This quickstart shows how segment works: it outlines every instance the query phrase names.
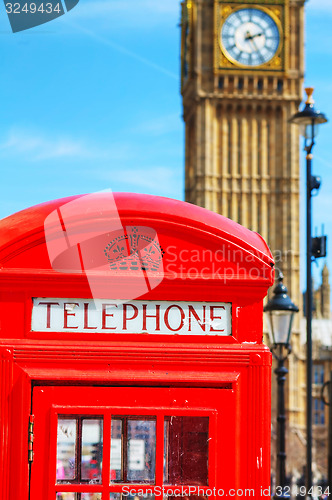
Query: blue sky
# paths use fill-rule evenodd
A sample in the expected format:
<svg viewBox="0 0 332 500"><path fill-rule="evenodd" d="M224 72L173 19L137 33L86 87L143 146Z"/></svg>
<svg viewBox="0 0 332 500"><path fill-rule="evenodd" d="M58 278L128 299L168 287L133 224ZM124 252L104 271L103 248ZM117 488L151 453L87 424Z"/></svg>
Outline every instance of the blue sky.
<svg viewBox="0 0 332 500"><path fill-rule="evenodd" d="M180 65L180 0L82 0L70 13L47 24L24 32L12 34L2 3L0 13L1 66L2 76L0 83L0 156L2 179L0 186L0 218L27 207L51 199L110 188L114 191L136 191L183 199L184 181L184 134L181 109L179 69ZM309 0L306 5L306 84L316 87L315 96L317 105L332 121L332 0ZM332 162L330 158L331 124L321 127L314 154L314 171L323 177L323 186L319 195L314 201L314 215L315 225L325 224L325 229L331 240L329 266L332 271Z"/></svg>

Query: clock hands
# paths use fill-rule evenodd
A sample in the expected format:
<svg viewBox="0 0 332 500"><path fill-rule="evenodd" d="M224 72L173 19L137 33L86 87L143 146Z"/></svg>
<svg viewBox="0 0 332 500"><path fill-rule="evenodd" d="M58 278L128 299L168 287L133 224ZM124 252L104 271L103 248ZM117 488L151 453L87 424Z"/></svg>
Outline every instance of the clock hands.
<svg viewBox="0 0 332 500"><path fill-rule="evenodd" d="M257 37L263 36L265 34L263 33L256 33L258 34L254 34L252 37L252 38Z"/></svg>
<svg viewBox="0 0 332 500"><path fill-rule="evenodd" d="M260 37L264 35L264 33L258 33L251 35L249 31L247 31L245 38L245 40L249 40L250 41L254 39L256 37Z"/></svg>
<svg viewBox="0 0 332 500"><path fill-rule="evenodd" d="M254 50L258 52L260 51L255 42L253 38L249 39L249 40L252 44L254 48Z"/></svg>
<svg viewBox="0 0 332 500"><path fill-rule="evenodd" d="M260 48L256 45L255 40L256 37L260 37L264 35L263 33L258 33L251 35L251 34L248 30L245 37L245 40L251 42L252 46L253 46L254 50L258 55L259 56L261 61L264 62L264 58L261 53Z"/></svg>

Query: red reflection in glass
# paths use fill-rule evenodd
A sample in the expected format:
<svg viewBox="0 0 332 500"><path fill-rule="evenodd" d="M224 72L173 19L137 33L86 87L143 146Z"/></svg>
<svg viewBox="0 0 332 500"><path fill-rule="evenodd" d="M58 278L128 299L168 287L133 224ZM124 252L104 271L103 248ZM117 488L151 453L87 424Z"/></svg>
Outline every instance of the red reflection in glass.
<svg viewBox="0 0 332 500"><path fill-rule="evenodd" d="M208 485L208 453L209 431L209 421L208 417L178 416L174 417L166 417L164 430L165 434L165 461L164 480L166 484L181 485L181 484L204 485Z"/></svg>

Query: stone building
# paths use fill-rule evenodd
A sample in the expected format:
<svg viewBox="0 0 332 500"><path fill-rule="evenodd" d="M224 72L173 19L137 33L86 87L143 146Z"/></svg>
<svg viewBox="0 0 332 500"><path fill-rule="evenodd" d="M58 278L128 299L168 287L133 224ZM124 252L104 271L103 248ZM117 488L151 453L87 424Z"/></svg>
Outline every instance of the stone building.
<svg viewBox="0 0 332 500"><path fill-rule="evenodd" d="M186 200L222 214L261 234L268 243L274 255L277 269L282 271L293 303L301 304L300 280L299 231L300 212L299 201L299 184L300 170L298 129L289 123L290 117L297 111L303 97L304 65L304 0L183 0L182 5L182 20L181 89L183 100L183 114L185 125L185 186ZM289 440L294 460L288 461L290 474L293 468L300 472L305 462L305 407L305 351L302 333L303 326L298 315L293 331L293 353L289 359L289 373L287 389L287 401L289 428ZM317 307L324 319L330 314L328 271L324 268L321 291L315 294ZM274 387L273 392L274 405L276 400Z"/></svg>
<svg viewBox="0 0 332 500"><path fill-rule="evenodd" d="M332 370L332 327L330 297L330 291L329 272L326 263L322 269L321 280L321 285L313 289L314 307L312 327L313 351L313 387L312 391L313 399L313 458L315 466L314 472L318 481L327 476L327 471L328 415L328 406L324 404L321 397L324 382L330 379L330 375ZM301 345L305 347L306 337L306 321L304 316L301 321ZM306 387L302 380L302 385L301 389L304 399ZM305 353L302 356L305 362Z"/></svg>

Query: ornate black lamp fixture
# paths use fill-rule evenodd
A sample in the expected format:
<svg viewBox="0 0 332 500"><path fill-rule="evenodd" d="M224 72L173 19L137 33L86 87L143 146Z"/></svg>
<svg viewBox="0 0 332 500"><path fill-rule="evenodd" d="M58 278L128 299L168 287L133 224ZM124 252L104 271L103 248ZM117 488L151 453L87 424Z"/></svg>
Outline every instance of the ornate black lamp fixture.
<svg viewBox="0 0 332 500"><path fill-rule="evenodd" d="M286 436L286 423L285 404L284 385L288 371L284 363L291 351L290 337L294 315L299 311L298 307L293 303L287 294L288 290L283 283L283 276L280 272L277 285L273 290L274 295L264 308L267 317L272 353L278 362L278 367L274 370L277 376L278 388L277 411L277 472L276 483L279 488L278 494L275 498L290 498L285 492L286 482L285 464L286 460L286 448L285 444Z"/></svg>
<svg viewBox="0 0 332 500"><path fill-rule="evenodd" d="M312 273L311 264L313 259L326 256L326 236L322 236L317 238L312 238L312 215L311 200L313 192L317 192L320 187L321 181L320 176L312 176L312 161L313 157L312 152L315 142L315 138L318 132L319 125L328 121L325 115L319 111L315 110L312 96L314 88L306 88L307 98L304 109L291 117L290 122L299 125L301 134L305 137L306 165L306 279L306 324L307 346L307 446L306 469L306 484L307 492L311 491L312 485L312 311L313 307L312 284Z"/></svg>

